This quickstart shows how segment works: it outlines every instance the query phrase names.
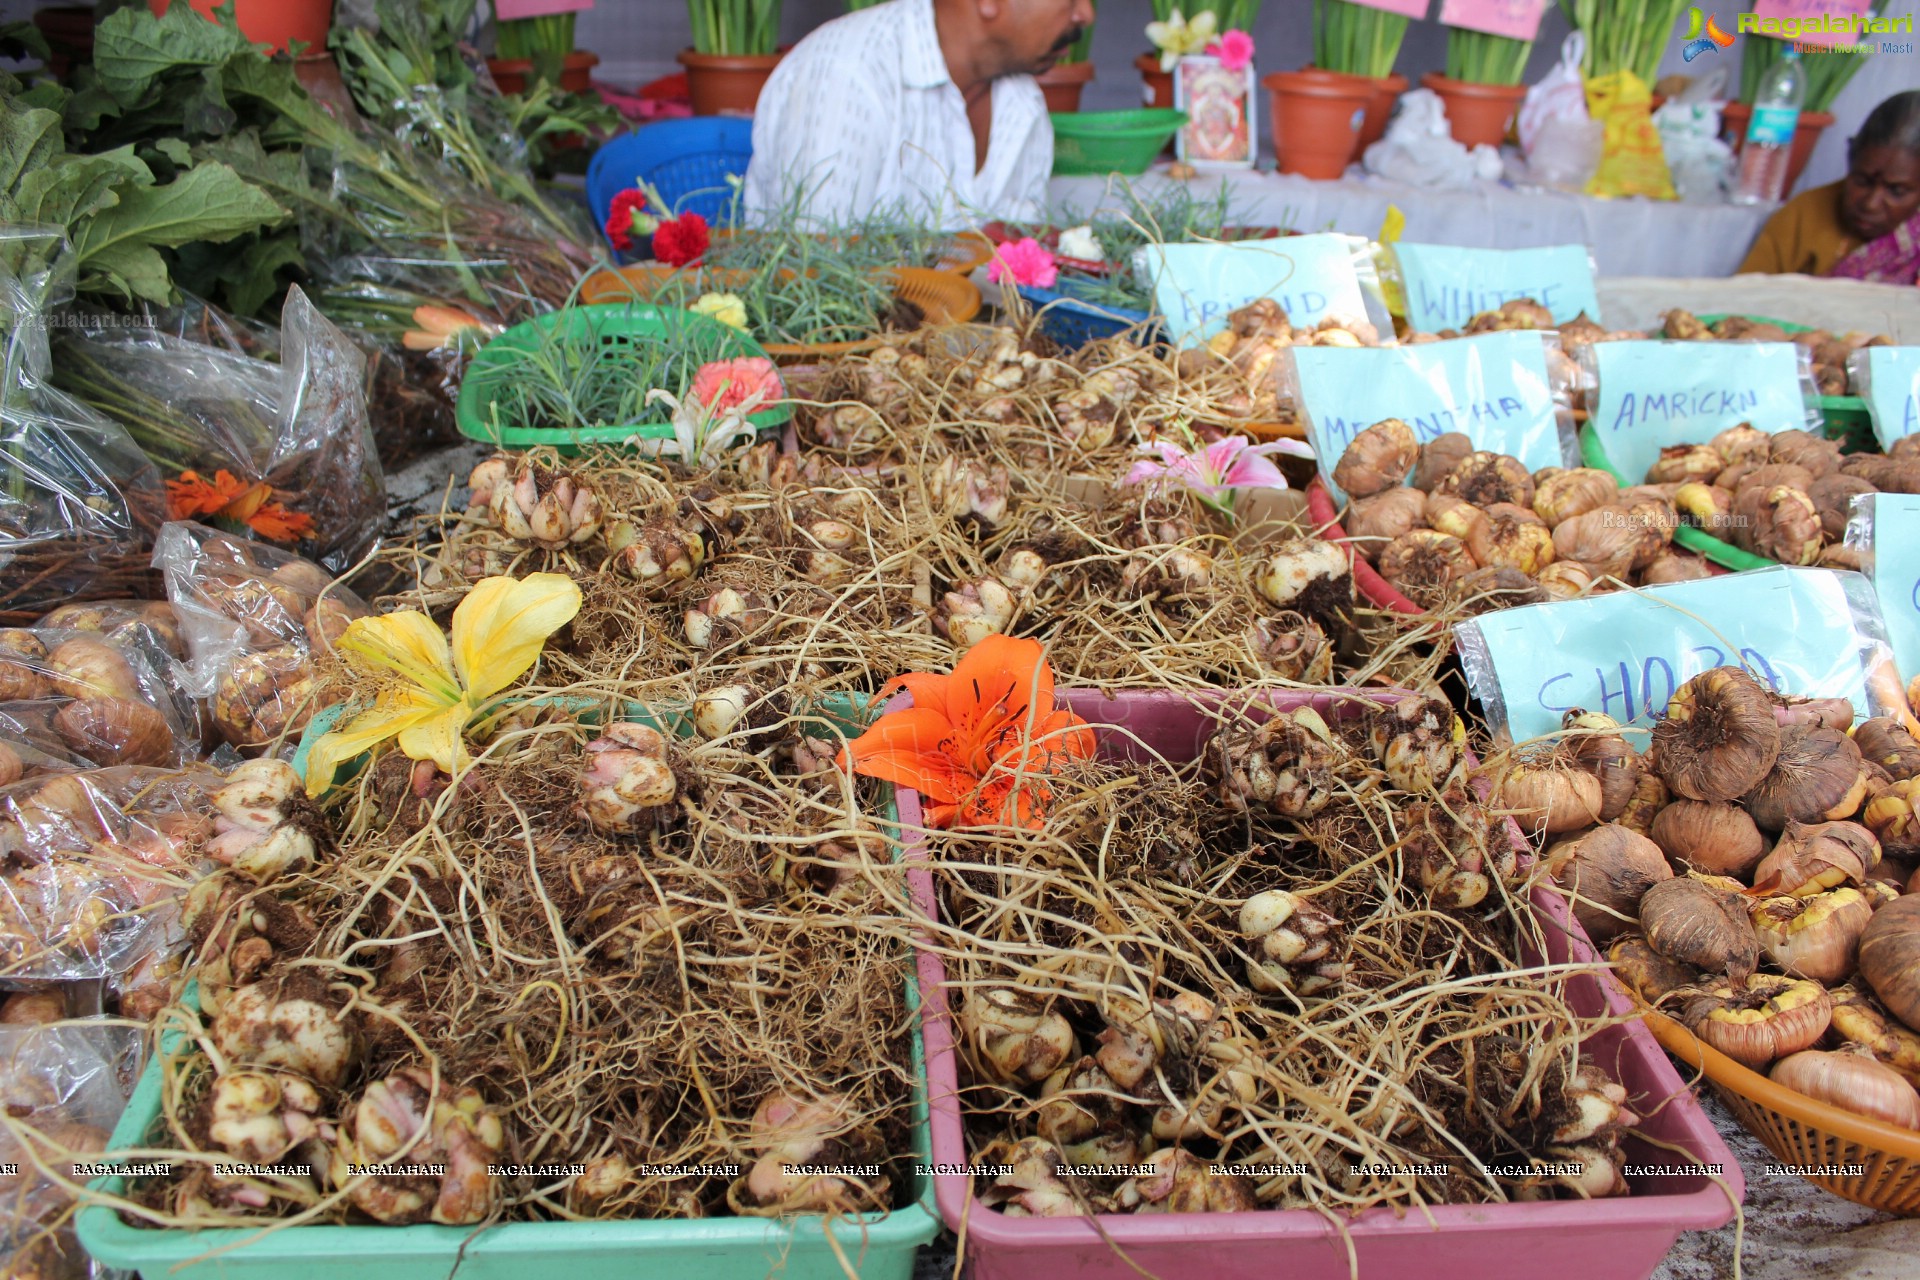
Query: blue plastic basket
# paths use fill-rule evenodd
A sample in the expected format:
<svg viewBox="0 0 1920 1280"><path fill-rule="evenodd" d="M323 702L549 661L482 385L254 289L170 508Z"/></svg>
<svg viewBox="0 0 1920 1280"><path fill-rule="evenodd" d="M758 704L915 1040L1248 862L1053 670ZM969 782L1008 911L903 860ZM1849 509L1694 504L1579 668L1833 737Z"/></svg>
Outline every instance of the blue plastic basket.
<svg viewBox="0 0 1920 1280"><path fill-rule="evenodd" d="M1038 314L1041 332L1064 349L1076 349L1097 340L1114 336L1133 327L1154 321L1153 313L1088 302L1073 295L1071 278L1057 281L1059 290L1050 290L1024 285L1018 286L1018 292ZM1158 335L1156 325L1147 331L1149 337Z"/></svg>
<svg viewBox="0 0 1920 1280"><path fill-rule="evenodd" d="M752 120L727 117L700 117L659 121L605 142L590 161L586 179L588 200L597 224L603 228L616 195L642 181L652 186L670 206L670 213L695 212L715 227L729 222L733 207L733 188L728 179L745 176L752 153Z"/></svg>

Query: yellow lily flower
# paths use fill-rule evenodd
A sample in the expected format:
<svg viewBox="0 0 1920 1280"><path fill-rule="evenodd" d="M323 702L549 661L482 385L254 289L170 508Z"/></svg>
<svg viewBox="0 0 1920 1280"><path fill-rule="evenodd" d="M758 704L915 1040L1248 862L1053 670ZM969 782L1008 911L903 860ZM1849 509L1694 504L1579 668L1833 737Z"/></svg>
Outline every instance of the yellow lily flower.
<svg viewBox="0 0 1920 1280"><path fill-rule="evenodd" d="M583 603L579 586L566 574L536 573L521 580L498 575L477 582L453 612L450 640L427 615L411 610L352 621L335 646L356 674L382 683L372 706L317 740L309 752L307 771L308 794L319 795L330 786L337 766L397 736L400 749L413 760L431 760L451 774L463 762L465 731L495 697L533 667L549 637L574 618Z"/></svg>
<svg viewBox="0 0 1920 1280"><path fill-rule="evenodd" d="M748 317L744 302L736 293L707 292L695 301L691 308L696 313L706 315L744 332L748 326Z"/></svg>
<svg viewBox="0 0 1920 1280"><path fill-rule="evenodd" d="M1176 8L1165 22L1151 22L1147 24L1146 33L1151 43L1162 51L1161 70L1171 72L1181 56L1201 54L1217 35L1217 20L1212 10L1203 10L1190 21Z"/></svg>

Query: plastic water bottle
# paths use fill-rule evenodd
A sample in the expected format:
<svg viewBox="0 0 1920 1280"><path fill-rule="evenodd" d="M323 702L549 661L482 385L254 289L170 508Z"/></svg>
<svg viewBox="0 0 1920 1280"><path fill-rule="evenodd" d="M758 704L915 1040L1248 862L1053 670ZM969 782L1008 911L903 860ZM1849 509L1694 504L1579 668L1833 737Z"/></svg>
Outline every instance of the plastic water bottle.
<svg viewBox="0 0 1920 1280"><path fill-rule="evenodd" d="M1784 198L1790 153L1806 89L1807 78L1797 50L1788 48L1777 63L1766 72L1758 87L1740 157L1740 168L1733 201L1743 204L1775 203Z"/></svg>

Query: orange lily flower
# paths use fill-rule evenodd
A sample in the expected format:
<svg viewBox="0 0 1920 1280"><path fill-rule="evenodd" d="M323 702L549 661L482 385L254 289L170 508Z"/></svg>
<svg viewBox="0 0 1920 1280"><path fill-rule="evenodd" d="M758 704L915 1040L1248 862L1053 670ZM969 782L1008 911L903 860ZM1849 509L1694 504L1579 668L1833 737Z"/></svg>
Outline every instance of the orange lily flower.
<svg viewBox="0 0 1920 1280"><path fill-rule="evenodd" d="M1094 733L1080 717L1053 705L1054 678L1040 642L994 634L968 649L950 675L911 672L887 682L880 695L904 688L912 694L915 706L886 714L841 752L838 763L860 774L915 788L925 799L929 827L1012 825L1034 830L1041 826L1050 791L1033 776L1052 772L1065 759L1092 756Z"/></svg>
<svg viewBox="0 0 1920 1280"><path fill-rule="evenodd" d="M166 480L169 519L182 520L205 515L219 516L241 522L269 540L290 542L312 535L314 528L310 515L293 511L274 499L274 489L264 482L245 483L223 468L210 481L191 470L183 471L177 479Z"/></svg>
<svg viewBox="0 0 1920 1280"><path fill-rule="evenodd" d="M426 303L414 309L412 319L417 328L403 334L402 343L406 350L421 352L460 346L465 341L479 342L498 333L500 327L487 323L462 308Z"/></svg>

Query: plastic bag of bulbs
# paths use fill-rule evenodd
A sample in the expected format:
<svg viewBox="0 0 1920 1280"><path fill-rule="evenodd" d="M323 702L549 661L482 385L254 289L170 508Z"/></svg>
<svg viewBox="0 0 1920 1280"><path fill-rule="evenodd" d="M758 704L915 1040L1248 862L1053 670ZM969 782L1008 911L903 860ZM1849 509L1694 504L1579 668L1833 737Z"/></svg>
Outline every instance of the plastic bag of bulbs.
<svg viewBox="0 0 1920 1280"><path fill-rule="evenodd" d="M0 1004L0 1100L12 1122L0 1131L0 1275L19 1280L78 1280L94 1273L70 1226L74 1200L69 1185L86 1182L73 1166L99 1157L122 1111L140 1065L141 1035L136 1028L75 1021L13 1022L21 1015L19 997ZM56 1179L41 1172L43 1166L61 1175Z"/></svg>
<svg viewBox="0 0 1920 1280"><path fill-rule="evenodd" d="M363 601L316 564L275 548L240 540L191 522L165 525L156 540L154 564L161 569L191 658L183 680L190 693L205 700L218 737L243 752L258 753L295 741L319 706L313 656L330 648L352 620L369 612Z"/></svg>
<svg viewBox="0 0 1920 1280"><path fill-rule="evenodd" d="M125 974L178 942L178 903L198 874L202 853L212 832L210 793L220 780L208 771L175 772L124 767L45 776L0 789L0 979L95 978Z"/></svg>
<svg viewBox="0 0 1920 1280"><path fill-rule="evenodd" d="M168 604L144 605L68 605L54 611L33 628L0 628L0 786L44 772L122 765L172 767L197 759L202 752L197 709L176 683L170 641L177 633Z"/></svg>

